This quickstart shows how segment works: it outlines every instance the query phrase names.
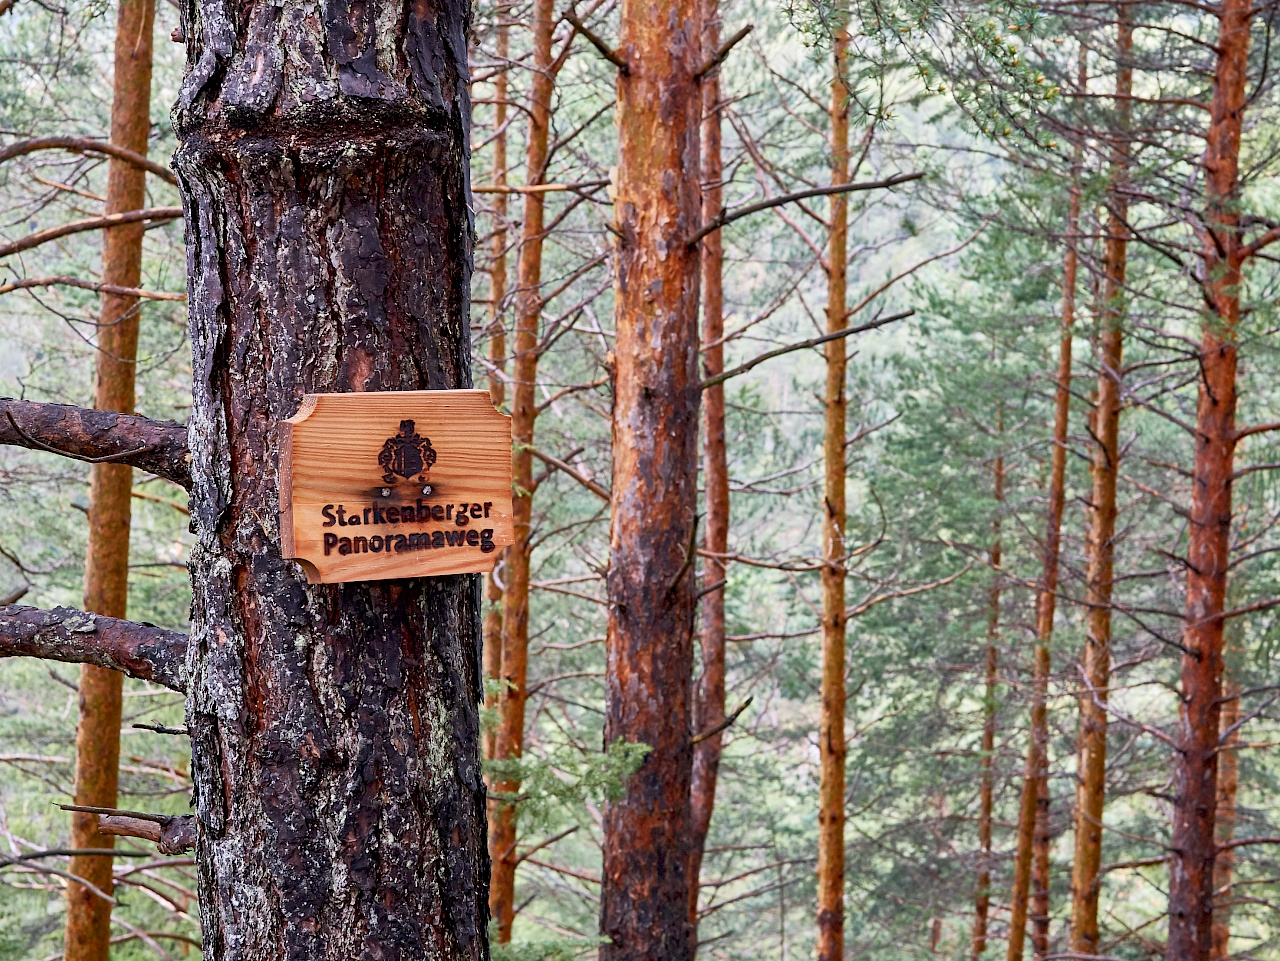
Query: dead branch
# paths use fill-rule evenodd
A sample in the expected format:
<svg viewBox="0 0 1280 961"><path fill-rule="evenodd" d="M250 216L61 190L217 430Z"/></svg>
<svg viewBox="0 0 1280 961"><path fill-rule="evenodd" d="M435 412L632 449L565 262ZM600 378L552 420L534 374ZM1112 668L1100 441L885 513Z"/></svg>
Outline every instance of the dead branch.
<svg viewBox="0 0 1280 961"><path fill-rule="evenodd" d="M1259 836L1257 837L1236 838L1222 843L1217 846L1218 852L1243 846L1259 844L1280 844L1280 836Z"/></svg>
<svg viewBox="0 0 1280 961"><path fill-rule="evenodd" d="M117 145L87 137L59 136L49 136L14 142L0 150L0 164L16 157L42 150L61 149L80 154L99 154L115 158L147 171L172 185L177 185L177 179L170 170L138 153Z"/></svg>
<svg viewBox="0 0 1280 961"><path fill-rule="evenodd" d="M563 19L568 22L593 45L602 56L615 65L623 76L628 76L630 71L628 62L619 52L604 41L600 36L584 25L572 9L565 13Z"/></svg>
<svg viewBox="0 0 1280 961"><path fill-rule="evenodd" d="M185 635L150 625L102 616L63 607L47 610L15 605L0 608L0 656L28 656L74 663L88 663L114 670L182 692L186 682L185 658L187 639Z"/></svg>
<svg viewBox="0 0 1280 961"><path fill-rule="evenodd" d="M0 444L45 451L83 461L127 463L189 490L191 483L186 427L178 423L157 421L145 417L57 404L40 403L0 398Z"/></svg>
<svg viewBox="0 0 1280 961"><path fill-rule="evenodd" d="M753 701L753 696L749 696L729 716L719 723L696 735L691 738L690 744L695 745L712 737L722 732L732 725L737 719Z"/></svg>
<svg viewBox="0 0 1280 961"><path fill-rule="evenodd" d="M146 299L185 302L187 298L186 294L169 292L153 291L137 288L86 281L71 276L60 275L48 277L23 279L0 284L0 296L16 290L53 286L69 286L122 297L135 297Z"/></svg>
<svg viewBox="0 0 1280 961"><path fill-rule="evenodd" d="M563 461L542 452L535 448L531 448L531 453L546 464L566 474L600 498L607 502L611 500L611 494L598 484L587 478L568 464Z"/></svg>
<svg viewBox="0 0 1280 961"><path fill-rule="evenodd" d="M181 218L184 214L181 207L148 208L74 221L31 233L19 239L0 246L0 257L6 257L72 234L146 221L158 222Z"/></svg>
<svg viewBox="0 0 1280 961"><path fill-rule="evenodd" d="M193 815L173 816L121 810L112 808L78 805L58 805L62 810L95 814L99 816L98 832L102 834L138 838L158 843L160 854L175 855L194 849L196 842L196 821Z"/></svg>
<svg viewBox="0 0 1280 961"><path fill-rule="evenodd" d="M923 178L924 172L895 175L878 181L838 184L801 190L766 199L734 210L722 209L719 214L695 233L687 242L687 246L693 247L709 234L743 217L779 206L813 197L887 188Z"/></svg>
<svg viewBox="0 0 1280 961"><path fill-rule="evenodd" d="M734 47L753 31L755 25L751 24L744 27L723 43L719 50L698 69L693 76L693 80L699 80L723 63Z"/></svg>
<svg viewBox="0 0 1280 961"><path fill-rule="evenodd" d="M699 388L703 390L746 372L761 363L788 353L821 345L827 342L877 328L914 315L914 310L909 310L883 318L879 318L865 324L836 331L766 352L744 363L709 378L701 383Z"/></svg>
<svg viewBox="0 0 1280 961"><path fill-rule="evenodd" d="M528 186L515 186L499 184L489 184L473 185L472 192L479 194L542 194L554 192L565 192L605 186L609 183L608 179L565 184L540 184Z"/></svg>

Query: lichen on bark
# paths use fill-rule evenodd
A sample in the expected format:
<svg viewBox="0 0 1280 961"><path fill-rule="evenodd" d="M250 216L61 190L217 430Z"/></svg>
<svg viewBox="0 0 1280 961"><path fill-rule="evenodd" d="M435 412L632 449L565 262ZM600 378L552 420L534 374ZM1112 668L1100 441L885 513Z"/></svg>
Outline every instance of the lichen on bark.
<svg viewBox="0 0 1280 961"><path fill-rule="evenodd" d="M461 388L470 386L468 303L472 231L467 174L469 148L465 2L279 4L188 0L184 10L188 68L173 119L181 144L174 161L186 212L194 396L189 426L192 461L193 603L187 715L192 738L201 904L206 957L221 959L486 958L487 875L477 705L481 697L478 579L470 577L309 586L299 566L281 557L277 513L277 422L292 415L306 392Z"/></svg>

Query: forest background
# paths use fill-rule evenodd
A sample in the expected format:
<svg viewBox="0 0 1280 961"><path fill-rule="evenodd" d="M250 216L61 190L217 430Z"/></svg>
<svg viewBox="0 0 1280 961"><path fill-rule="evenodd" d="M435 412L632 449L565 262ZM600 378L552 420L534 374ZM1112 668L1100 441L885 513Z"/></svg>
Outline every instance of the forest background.
<svg viewBox="0 0 1280 961"><path fill-rule="evenodd" d="M856 181L922 172L921 180L849 195L848 322L875 328L849 338L847 457L849 521L845 957L970 957L976 912L990 911L989 957L1005 947L1035 678L1036 616L1050 489L1065 260L1079 258L1058 605L1047 685L1047 940L1032 947L1038 957L1067 957L1080 706L1091 699L1080 670L1090 612L1089 537L1099 383L1121 382L1112 643L1100 954L1129 959L1163 956L1183 585L1189 526L1201 289L1187 258L1212 19L1194 4L957 5L917 32L912 14L857 9L846 71ZM499 957L586 957L597 950L602 809L639 759L602 750L613 310L614 70L579 25L607 35L618 11L608 1L554 10L555 67L543 171L528 170L539 66L532 5L482 2L473 9L474 379L511 404L520 294L518 267L529 195L545 198L538 279L527 683L519 759L490 767L495 784L519 782L508 925ZM821 345L751 362L826 331L828 201L817 196L771 207L724 227L724 369L751 365L724 382L731 522L723 579L703 573L702 598L724 592L728 714L697 908L699 951L709 958L810 957L817 943L825 358ZM753 25L718 68L726 208L732 210L831 181L831 10L796 3L725 3L722 38ZM1279 835L1274 684L1277 649L1274 442L1261 432L1240 448L1230 603L1227 682L1242 691L1233 826L1241 839ZM115 14L111 4L18 0L0 12L0 137L101 136L108 127ZM21 277L97 277L101 237L86 231L5 260L0 287L0 395L88 406L92 396L97 293L68 285L6 289ZM0 827L9 854L66 847L75 739L76 672L66 665L9 658L0 663ZM89 469L50 454L0 447L0 600L49 607L81 604ZM182 223L171 215L146 231L142 300L137 410L182 421L191 401ZM132 845L117 863L116 958L193 956L200 938L191 860ZM188 623L188 512L180 489L135 473L128 616L178 630ZM185 739L132 725L182 726L182 696L142 681L126 681L120 807L184 814L190 787ZM32 154L0 165L0 233L11 238L98 213L108 168L100 155ZM1280 959L1280 865L1273 842L1231 848L1235 875L1217 895L1232 938L1225 956ZM0 870L0 958L57 958L64 928L62 880L17 863ZM1243 165L1249 209L1264 228L1280 215L1270 4L1256 25ZM1262 253L1251 269L1241 328L1241 423L1276 419L1275 262ZM182 73L176 9L158 5L149 155L164 162L176 145L168 119ZM1120 378L1109 365L1108 222L1115 218L1116 144L1126 145L1128 268L1119 283L1127 341ZM491 680L486 750L501 757L503 682ZM1111 95L1123 63L1139 74L1127 115ZM176 188L152 178L147 207L177 205ZM494 615L511 566L504 561L488 589ZM1116 10L1140 25L1126 53ZM990 908L976 907L987 871Z"/></svg>

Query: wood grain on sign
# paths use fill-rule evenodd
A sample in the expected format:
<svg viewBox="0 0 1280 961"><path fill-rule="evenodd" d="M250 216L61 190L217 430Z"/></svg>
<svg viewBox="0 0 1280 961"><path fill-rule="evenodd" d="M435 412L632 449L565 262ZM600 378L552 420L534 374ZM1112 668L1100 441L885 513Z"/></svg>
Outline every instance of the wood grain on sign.
<svg viewBox="0 0 1280 961"><path fill-rule="evenodd" d="M282 554L300 561L311 583L418 577L491 571L501 549L513 542L510 418L494 409L486 390L308 394L295 416L279 424L279 469Z"/></svg>

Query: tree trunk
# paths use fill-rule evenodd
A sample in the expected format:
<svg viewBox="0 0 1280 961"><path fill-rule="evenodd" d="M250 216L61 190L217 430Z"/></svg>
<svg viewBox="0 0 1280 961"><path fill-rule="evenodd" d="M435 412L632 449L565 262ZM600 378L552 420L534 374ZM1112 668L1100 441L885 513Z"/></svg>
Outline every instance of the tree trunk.
<svg viewBox="0 0 1280 961"><path fill-rule="evenodd" d="M972 944L972 959L979 961L986 949L990 896L992 841L992 820L994 785L994 756L996 727L1002 574L1001 570L1002 554L1001 526L1004 503L1004 462L1002 454L997 457L993 468L995 516L992 522L992 543L989 553L989 560L992 570L992 582L988 595L987 645L985 663L984 716L979 806L979 865ZM997 418L998 429L1002 434L1002 420L998 409Z"/></svg>
<svg viewBox="0 0 1280 961"><path fill-rule="evenodd" d="M532 467L533 432L537 414L536 389L539 323L543 305L541 286L545 193L524 193L523 225L518 253L515 340L512 361L512 464L514 541L505 553L502 625L500 717L495 759L504 762L518 761L522 757L527 689L529 596L531 549L529 542L534 486ZM533 186L545 182L554 77L551 71L555 0L537 0L533 10L533 60L526 162L526 183ZM489 910L498 923L499 942L510 942L514 913L514 882L517 865L516 804L499 802L494 807L489 843L492 872ZM520 779L505 776L494 786L498 795L518 795Z"/></svg>
<svg viewBox="0 0 1280 961"><path fill-rule="evenodd" d="M506 335L504 315L507 282L508 196L500 192L493 197L495 227L491 243L489 359L492 367L487 380L492 402L499 410L505 402ZM485 577L485 611L483 624L484 674L486 679L497 680L501 675L503 590L499 579L507 557L505 549L494 571ZM508 72L505 64L494 79L495 123L493 184L501 186L507 185L507 138L506 133L508 85ZM497 56L502 62L507 59L509 46L509 29L506 10L500 10L497 31ZM498 733L496 726L487 731L485 737L485 756L492 760L495 756ZM489 711L496 711L497 697L486 692L485 708Z"/></svg>
<svg viewBox="0 0 1280 961"><path fill-rule="evenodd" d="M1045 536L1042 551L1042 569L1037 598L1036 641L1033 656L1033 682L1030 735L1020 806L1011 903L1010 932L1007 947L1007 961L1020 961L1023 957L1037 818L1047 819L1047 795L1042 798L1039 781L1045 780L1047 737L1045 702L1048 677L1051 665L1049 647L1052 637L1057 595L1072 369L1072 349L1077 285L1080 201L1079 173L1080 151L1077 147L1067 224L1067 248L1064 260L1062 319L1055 392L1055 413ZM1086 81L1085 52L1082 47L1079 62L1079 86L1083 90ZM1047 918L1047 906L1040 909Z"/></svg>
<svg viewBox="0 0 1280 961"><path fill-rule="evenodd" d="M1051 842L1051 823L1050 816L1051 802L1050 789L1047 773L1049 762L1046 754L1043 766L1044 771L1037 784L1035 824L1033 834L1031 892L1029 914L1032 925L1033 956L1037 959L1045 958L1049 954L1050 904L1049 899L1051 876L1050 864Z"/></svg>
<svg viewBox="0 0 1280 961"><path fill-rule="evenodd" d="M845 781L846 741L845 641L846 633L845 581L846 467L846 340L838 337L825 344L826 370L824 438L824 504L822 590L822 649L818 863L817 868L817 956L820 961L839 961L843 958ZM834 39L830 110L832 155L831 184L843 184L849 181L849 94L845 79L849 66L848 11L842 6ZM837 332L847 327L846 299L848 210L846 194L833 194L831 201L831 228L828 251L827 332Z"/></svg>
<svg viewBox="0 0 1280 961"><path fill-rule="evenodd" d="M723 381L708 388L703 395L703 473L706 519L705 548L712 556L705 558L702 573L703 588L708 591L701 599L701 674L695 695L692 731L712 731L725 720L726 648L725 585L727 562L719 556L727 553L730 512L725 423L725 397ZM696 945L700 871L715 801L717 780L724 734L719 732L694 745L692 776L692 827L689 877L690 917ZM724 371L723 264L722 232L714 231L701 240L702 330L702 369L704 378L712 378ZM719 69L708 74L702 85L701 167L703 223L717 217L723 205ZM703 50L718 50L721 21L718 0L702 0Z"/></svg>
<svg viewBox="0 0 1280 961"><path fill-rule="evenodd" d="M1117 8L1115 132L1112 150L1098 356L1099 368L1092 426L1094 444L1091 468L1093 483L1086 548L1087 562L1087 631L1080 672L1078 751L1070 939L1070 951L1086 955L1098 954L1099 940L1098 909L1107 766L1108 694L1110 669L1111 603L1114 569L1114 540L1117 516L1116 498L1120 451L1118 432L1122 405L1123 328L1126 304L1129 145L1125 139L1131 118L1133 24L1128 6L1121 3Z"/></svg>
<svg viewBox="0 0 1280 961"><path fill-rule="evenodd" d="M132 468L124 464L98 463L91 467L89 524L84 597L86 611L124 619L127 611ZM116 807L122 706L122 674L85 663L80 674L74 796L76 805ZM149 136L154 0L120 0L115 43L110 143L145 156ZM139 320L139 299L103 294L96 357L95 408L132 414L135 401L135 375ZM111 904L73 880L67 885L66 958L70 961L105 961L109 955ZM143 233L142 222L106 229L103 238L102 283L134 288L140 285ZM109 163L106 214L144 208L146 171L114 157ZM71 860L69 871L110 894L113 888L111 856L78 856ZM114 839L97 834L97 816L74 812L71 817L72 848L112 848Z"/></svg>
<svg viewBox="0 0 1280 961"><path fill-rule="evenodd" d="M323 585L308 584L298 563L281 558L278 527L277 422L294 414L305 392L460 388L470 386L469 293L470 282L468 8L463 0L428 5L332 3L325 7L249 0L230 17L221 0L192 0L186 5L187 70L174 116L181 144L175 159L186 210L193 386L190 437L193 481L192 620L187 707L198 834L197 865L205 957L215 961L338 961L358 957L484 959L488 872L477 710L481 697L480 578L463 576Z"/></svg>
<svg viewBox="0 0 1280 961"><path fill-rule="evenodd" d="M1224 684L1224 699L1220 721L1222 729L1226 734L1220 756L1217 783L1216 839L1219 847L1233 840L1237 816L1237 800L1239 784L1239 731L1233 728L1240 716L1240 686L1231 680L1231 668L1228 664ZM1230 956L1230 943L1235 849L1230 847L1219 851L1215 859L1213 885L1214 908L1211 932L1211 961L1226 961ZM1236 633L1228 628L1228 648L1232 647L1231 635Z"/></svg>
<svg viewBox="0 0 1280 961"><path fill-rule="evenodd" d="M1247 0L1225 0L1216 10L1220 21L1211 116L1204 158L1206 177L1206 235L1201 256L1201 281L1211 313L1202 328L1193 497L1188 558L1178 743L1174 761L1174 804L1167 953L1168 961L1207 961L1210 952L1215 844L1219 719L1222 695L1224 608L1229 558L1235 430L1237 348L1236 339L1244 256L1240 235L1239 192L1239 153L1247 80L1247 58L1253 7Z"/></svg>
<svg viewBox="0 0 1280 961"><path fill-rule="evenodd" d="M615 210L618 239L616 283L611 550L609 571L605 746L628 742L648 745L650 752L605 812L601 917L602 961L640 961L688 958L692 951L688 882L691 817L691 691L699 405L698 334L699 253L687 242L700 225L699 152L701 31L699 0L675 0L663 7L642 0L622 0L619 52L629 66L619 71L617 111L619 142Z"/></svg>

